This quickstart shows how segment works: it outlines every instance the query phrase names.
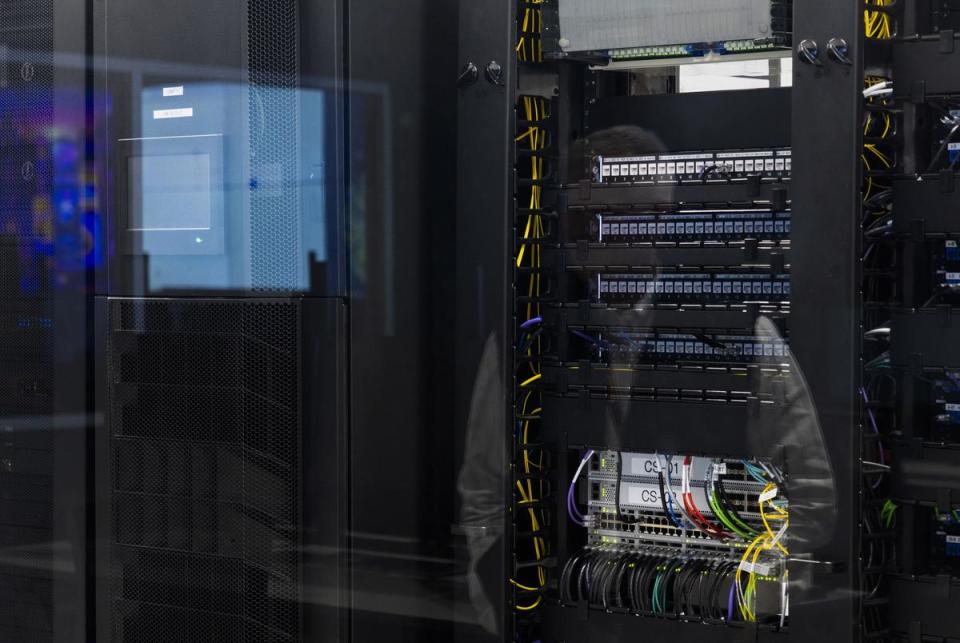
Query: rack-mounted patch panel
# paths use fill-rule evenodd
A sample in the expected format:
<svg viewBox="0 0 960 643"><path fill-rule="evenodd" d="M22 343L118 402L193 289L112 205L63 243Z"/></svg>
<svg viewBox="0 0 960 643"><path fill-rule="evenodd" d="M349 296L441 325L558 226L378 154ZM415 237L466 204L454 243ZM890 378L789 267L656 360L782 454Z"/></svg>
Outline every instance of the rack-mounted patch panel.
<svg viewBox="0 0 960 643"><path fill-rule="evenodd" d="M591 355L600 361L608 361L612 363L634 363L657 364L680 363L733 363L738 364L783 362L788 354L788 345L786 340L779 337L766 337L749 332L736 333L732 331L717 332L707 331L693 333L687 332L656 331L640 332L631 330L606 329L593 333L570 328L570 332L589 347Z"/></svg>
<svg viewBox="0 0 960 643"><path fill-rule="evenodd" d="M751 237L766 241L785 241L789 239L791 228L790 212L772 212L768 210L747 210L683 211L676 212L639 214L623 214L615 213L595 215L591 227L591 231L596 241L612 243L714 241L719 242L742 241Z"/></svg>
<svg viewBox="0 0 960 643"><path fill-rule="evenodd" d="M744 180L754 175L768 181L789 179L792 169L792 153L790 149L767 149L763 150L738 150L653 154L633 156L598 156L594 170L594 178L597 183Z"/></svg>
<svg viewBox="0 0 960 643"><path fill-rule="evenodd" d="M722 272L632 273L601 273L596 275L591 291L596 300L613 303L637 303L642 302L723 304L789 302L791 292L790 277L788 273L732 272Z"/></svg>

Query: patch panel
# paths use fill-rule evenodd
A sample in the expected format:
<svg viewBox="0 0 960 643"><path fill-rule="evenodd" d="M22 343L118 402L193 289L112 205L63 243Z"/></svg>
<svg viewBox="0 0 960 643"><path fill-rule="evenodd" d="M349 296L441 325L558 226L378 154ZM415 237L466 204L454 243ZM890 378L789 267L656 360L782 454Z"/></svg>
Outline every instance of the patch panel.
<svg viewBox="0 0 960 643"><path fill-rule="evenodd" d="M775 149L675 153L626 156L597 157L594 171L594 180L600 183L663 182L746 179L752 176L773 180L789 178L792 170L792 160L791 149Z"/></svg>
<svg viewBox="0 0 960 643"><path fill-rule="evenodd" d="M785 37L771 40L755 39L745 39L729 40L716 43L709 43L705 42L685 44L644 47L632 47L608 50L607 53L613 62L624 61L635 61L669 59L700 58L707 56L718 56L767 52L781 48L786 41Z"/></svg>
<svg viewBox="0 0 960 643"><path fill-rule="evenodd" d="M592 285L594 299L602 302L617 303L709 303L716 304L788 302L791 294L790 276L784 273L704 273L599 273Z"/></svg>
<svg viewBox="0 0 960 643"><path fill-rule="evenodd" d="M607 359L614 363L632 362L653 363L692 363L713 362L742 364L747 363L780 363L789 354L787 341L778 337L765 337L748 334L716 333L683 333L658 331L638 332L609 331L591 335L576 330L576 335L593 346L596 357L601 360Z"/></svg>
<svg viewBox="0 0 960 643"><path fill-rule="evenodd" d="M733 241L751 238L773 241L785 241L789 239L791 228L790 212L774 212L759 210L738 210L734 211L683 211L667 213L633 214L595 214L591 229L594 239L599 242L662 242L707 241Z"/></svg>

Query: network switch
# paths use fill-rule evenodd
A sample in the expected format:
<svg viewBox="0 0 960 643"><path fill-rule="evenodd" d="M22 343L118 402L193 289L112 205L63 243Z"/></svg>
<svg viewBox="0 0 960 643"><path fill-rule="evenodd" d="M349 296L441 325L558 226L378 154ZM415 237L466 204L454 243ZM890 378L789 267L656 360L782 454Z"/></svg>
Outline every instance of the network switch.
<svg viewBox="0 0 960 643"><path fill-rule="evenodd" d="M664 499L659 488L658 473L670 469L670 475L677 480L680 476L680 462L672 460L668 463L664 458L652 453L624 453L608 452L600 456L603 464L591 470L589 477L590 499L588 505L592 511L603 513L615 513L618 484L620 509L628 509L661 511ZM708 507L705 491L706 479L714 470L726 472L726 463L721 468L708 458L697 457L692 459L690 478L692 491L698 506ZM623 458L622 472L617 474L617 458ZM753 489L758 483L753 483L749 490ZM711 513L707 507L705 513Z"/></svg>
<svg viewBox="0 0 960 643"><path fill-rule="evenodd" d="M767 512L785 511L787 504L775 482L780 476L769 464L722 458L672 456L655 453L620 452L607 450L593 454L587 476L588 501L585 525L588 530L588 545L640 549L648 546L694 548L718 551L735 551L734 543L738 537L763 532L764 504ZM767 554L756 559L751 570L763 576L778 576L782 570L782 559L772 547ZM785 529L771 537L775 544L785 539Z"/></svg>

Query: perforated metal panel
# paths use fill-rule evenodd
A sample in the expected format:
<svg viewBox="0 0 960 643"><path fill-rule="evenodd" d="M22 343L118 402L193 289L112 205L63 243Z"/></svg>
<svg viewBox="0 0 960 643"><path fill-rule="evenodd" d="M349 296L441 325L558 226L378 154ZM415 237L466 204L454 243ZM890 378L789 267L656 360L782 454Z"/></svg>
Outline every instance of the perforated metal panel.
<svg viewBox="0 0 960 643"><path fill-rule="evenodd" d="M298 179L299 175L299 111L298 16L296 0L248 0L248 28L249 120L251 163L251 186L250 207L252 282L254 289L262 291L295 291L302 282L300 271L300 205Z"/></svg>
<svg viewBox="0 0 960 643"><path fill-rule="evenodd" d="M0 641L40 643L52 640L53 604L53 561L50 554L53 537L53 431L47 424L52 408L52 288L46 257L35 251L38 243L50 242L53 230L53 142L47 138L54 122L53 49L53 0L0 0L0 231L0 365L0 550L6 552L0 565ZM30 418L32 426L26 427L23 418Z"/></svg>
<svg viewBox="0 0 960 643"><path fill-rule="evenodd" d="M252 300L110 300L107 364L112 493L112 551L110 565L114 642L138 643L196 640L254 642L299 640L300 435L298 414L300 377L298 368L299 306L296 302Z"/></svg>

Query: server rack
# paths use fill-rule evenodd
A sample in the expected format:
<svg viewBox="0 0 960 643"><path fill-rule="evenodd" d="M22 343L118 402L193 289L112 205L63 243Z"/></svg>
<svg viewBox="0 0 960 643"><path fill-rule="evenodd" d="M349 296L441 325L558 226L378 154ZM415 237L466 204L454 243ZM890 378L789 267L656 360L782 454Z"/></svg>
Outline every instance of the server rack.
<svg viewBox="0 0 960 643"><path fill-rule="evenodd" d="M929 385L954 372L952 266L955 159L940 108L954 96L956 12L950 3L769 3L776 8L775 38L752 46L790 48L796 59L793 88L711 95L638 96L629 73L648 50L576 51L561 43L564 19L552 3L499 1L461 5L457 176L456 274L453 400L455 452L471 455L480 442L495 500L462 509L459 530L485 553L468 561L491 603L493 625L469 634L478 640L606 641L648 636L656 640L942 640L957 636L952 625L956 439L950 433L953 390ZM348 636L337 609L343 579L313 544L349 553L340 522L352 481L343 474L346 351L350 341L341 289L345 270L339 256L327 271L270 248L293 243L306 207L284 177L318 165L285 159L297 138L286 93L314 72L337 79L347 67L338 39L346 8L305 2L175 3L159 15L143 5L111 3L96 19L103 73L96 100L107 120L100 139L118 177L109 226L117 254L97 288L98 407L106 421L95 430L96 640L157 640L172 637L290 640ZM773 599L760 622L655 606L635 608L564 594L563 570L592 538L622 538L621 505L638 517L660 512L641 498L682 458L731 466L727 483L754 492L741 461L783 472L777 493L790 501L789 620ZM145 139L199 135L182 124L196 67L199 42L227 43L222 52L254 51L254 59L218 66L212 77L238 99L235 128L275 132L276 146L191 146L246 197L224 193L209 220L240 211L251 218L245 231L201 239L217 250L172 254L169 247L193 238L140 240L127 234L156 213L129 213L133 185L129 157L190 155ZM604 131L626 125L654 129L658 140L628 145L602 140ZM190 26L164 44L136 38L146 24L159 28L172 17ZM593 522L581 527L566 520L568 484L592 450L572 500ZM650 476L623 473L626 453L650 464ZM725 54L712 45L671 50L669 55ZM231 265L213 265L238 242L248 250ZM339 498L334 520L313 498ZM183 66L173 70L140 63L179 58ZM300 65L289 85L280 71L298 56ZM358 132L363 100L347 100ZM861 91L889 81L892 90L861 98ZM732 297L748 283L764 297ZM501 386L515 391L506 402L488 394ZM177 263L211 270L179 276ZM648 362L623 360L644 345ZM333 163L329 184L348 185ZM338 115L328 129L339 149ZM268 91L244 99L251 83ZM255 158L232 171L228 159ZM236 591L212 592L226 578ZM620 502L634 489L642 501ZM197 32L215 23L220 34Z"/></svg>
<svg viewBox="0 0 960 643"><path fill-rule="evenodd" d="M2 528L4 605L0 619L0 636L9 641L81 641L85 625L85 459L76 455L84 453L87 426L85 390L85 259L79 240L83 239L90 205L80 196L88 186L83 170L85 132L83 115L85 31L74 28L85 23L84 3L22 2L0 2L0 180L0 217L4 231L0 275L3 308L0 353L4 369L0 412L3 435L0 460L3 513ZM62 58L72 59L73 65L58 64Z"/></svg>
<svg viewBox="0 0 960 643"><path fill-rule="evenodd" d="M866 101L896 119L898 130L887 145L892 161L879 178L889 198L875 198L867 215L875 224L866 230L867 239L879 252L871 266L875 275L887 271L886 283L876 275L864 285L872 287L871 310L865 329L868 336L876 338L876 327L890 328L881 343L867 341L865 381L874 383L867 400L869 417L893 467L887 475L870 477L877 501L888 510L880 528L897 555L880 586L880 599L888 605L886 619L879 624L894 636L904 640L952 639L959 634L949 618L944 618L954 604L955 569L953 552L956 436L953 429L951 377L955 363L951 326L955 304L950 261L956 241L956 227L951 215L955 207L954 101L957 89L953 74L956 58L956 7L951 3L916 2L884 10L894 28L893 38L875 37L865 62L875 85L883 83L890 91ZM891 321L888 325L877 323L881 316ZM889 221L889 232L878 230Z"/></svg>
<svg viewBox="0 0 960 643"><path fill-rule="evenodd" d="M554 3L505 3L482 11L462 4L461 45L458 212L464 250L458 265L462 287L473 294L479 274L514 293L506 302L495 287L482 312L495 317L478 325L496 339L503 362L514 367L502 376L516 388L506 424L510 476L504 480L508 554L500 571L491 563L488 575L502 574L510 599L502 616L505 630L521 640L567 641L622 640L644 635L666 640L852 640L859 637L861 467L859 422L861 101L865 43L863 6L807 3L790 6L792 48L797 59L792 90L768 90L717 95L628 96L631 80L617 75L630 64L609 65L609 52L563 52L563 29ZM578 528L567 519L567 487L595 450L617 459L624 453L757 458L786 472L781 490L795 513L790 528L794 549L789 557L790 619L753 622L675 613L662 607L629 608L607 597L566 595L564 569L597 526ZM761 328L790 342L784 369L680 359L651 365L625 365L596 356L600 331L670 333L688 342L699 335L755 333ZM603 238L599 215L635 215L662 222L685 209L714 214L738 209L790 214L789 244L747 234L704 242L695 233L685 239L640 237L628 227ZM686 274L686 266L701 266L696 279L749 266L751 274L789 275L790 297L703 301L687 296L640 303L639 282L622 276L641 272ZM639 167L680 152L725 152L755 148L791 149L791 172L742 172L736 165L650 180ZM668 138L633 152L618 144L605 154L632 173L626 180L605 172L584 149L593 133L624 124L645 125ZM478 350L460 355L467 385L482 361ZM575 509L598 506L583 482L572 490ZM593 459L591 479L602 481L606 465ZM512 39L502 39L504 15L512 16ZM458 407L467 414L470 388L463 386ZM499 213L508 205L506 246ZM461 309L474 313L465 293Z"/></svg>
<svg viewBox="0 0 960 643"><path fill-rule="evenodd" d="M282 0L278 2L101 3L95 16L97 135L105 174L113 178L108 199L108 264L98 279L96 298L96 407L102 422L95 430L95 639L104 641L217 640L282 641L341 640L345 507L340 490L345 486L347 321L343 292L341 158L343 112L335 6Z"/></svg>

